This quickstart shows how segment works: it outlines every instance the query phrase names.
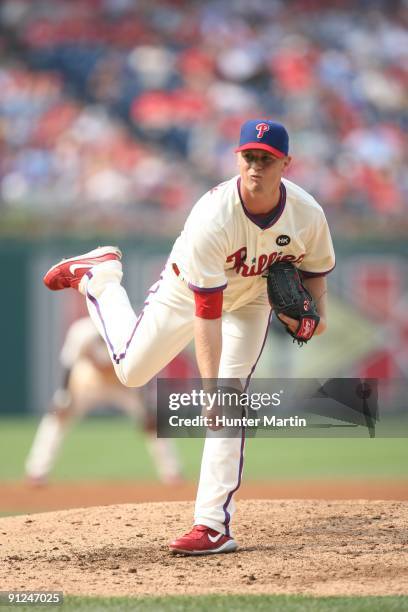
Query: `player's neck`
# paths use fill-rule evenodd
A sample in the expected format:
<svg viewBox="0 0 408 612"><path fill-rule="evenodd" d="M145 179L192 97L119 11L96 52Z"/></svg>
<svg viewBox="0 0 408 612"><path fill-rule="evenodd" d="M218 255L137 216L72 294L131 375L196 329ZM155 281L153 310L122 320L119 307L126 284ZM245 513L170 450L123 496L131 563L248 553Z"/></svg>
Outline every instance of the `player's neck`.
<svg viewBox="0 0 408 612"><path fill-rule="evenodd" d="M258 192L247 189L241 180L240 192L241 190L241 196L246 209L252 214L265 214L273 211L274 208L279 204L281 195L280 188L280 184L274 189L269 192L262 191Z"/></svg>

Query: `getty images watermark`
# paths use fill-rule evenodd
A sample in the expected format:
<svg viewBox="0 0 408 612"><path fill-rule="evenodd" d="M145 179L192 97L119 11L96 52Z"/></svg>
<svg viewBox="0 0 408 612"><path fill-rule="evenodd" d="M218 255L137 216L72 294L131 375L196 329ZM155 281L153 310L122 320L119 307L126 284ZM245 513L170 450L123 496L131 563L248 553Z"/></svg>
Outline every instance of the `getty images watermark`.
<svg viewBox="0 0 408 612"><path fill-rule="evenodd" d="M245 427L307 427L307 419L296 415L287 417L279 417L275 414L264 414L260 416L248 416L247 411L255 412L263 408L279 407L281 403L281 395L285 392L281 390L273 393L263 392L248 393L235 389L218 387L212 391L207 391L203 389L193 389L189 392L174 392L169 394L168 406L170 411L178 411L184 408L200 408L203 412L194 416L182 416L178 414L169 415L168 422L170 427L203 427L211 429ZM241 408L243 413L239 416L231 414L231 410ZM224 414L226 408L231 416ZM219 409L221 414L216 413Z"/></svg>
<svg viewBox="0 0 408 612"><path fill-rule="evenodd" d="M406 403L408 395L408 381L352 378L346 379L253 379L250 389L245 387L246 382L237 380L157 379L157 433L159 437L204 437L211 432L223 437L238 436L245 427L247 437L268 437L280 436L293 437L408 437L408 414Z"/></svg>

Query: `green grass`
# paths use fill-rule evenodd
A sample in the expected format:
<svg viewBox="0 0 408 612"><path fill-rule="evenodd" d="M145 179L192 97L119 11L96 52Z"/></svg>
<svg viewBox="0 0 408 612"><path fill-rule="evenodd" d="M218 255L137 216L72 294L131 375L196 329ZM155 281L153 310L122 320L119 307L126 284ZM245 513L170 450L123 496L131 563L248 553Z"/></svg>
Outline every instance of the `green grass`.
<svg viewBox="0 0 408 612"><path fill-rule="evenodd" d="M87 611L113 610L117 612L128 612L132 611L141 612L206 612L210 610L214 612L267 612L271 611L284 612L399 612L408 611L408 597L325 597L319 598L298 596L272 595L208 595L199 597L185 596L129 598L117 597L104 598L76 597L66 597L63 606L51 606L55 610L78 612ZM27 611L44 609L44 607L35 606L13 607L8 606L1 609Z"/></svg>
<svg viewBox="0 0 408 612"><path fill-rule="evenodd" d="M355 477L374 478L378 477L395 478L408 478L408 439L392 438L358 439L333 439L269 439L249 440L246 449L246 461L245 466L246 474L253 478L306 478Z"/></svg>
<svg viewBox="0 0 408 612"><path fill-rule="evenodd" d="M399 478L408 477L408 444L405 438L313 439L264 439L248 439L246 450L245 475L247 480L344 477L367 478ZM125 480L134 479L157 480L154 466L145 445L143 434L127 418L113 417L92 417L73 426L66 439L52 475L55 480L69 480L110 479ZM23 474L23 465L38 422L35 418L1 418L0 423L0 480L20 479ZM187 478L197 479L203 443L202 439L180 439L175 441L179 450Z"/></svg>
<svg viewBox="0 0 408 612"><path fill-rule="evenodd" d="M91 417L73 425L67 435L53 471L53 477L58 480L120 479L125 480L134 479L153 480L157 479L154 465L146 446L144 436L140 429L136 428L130 419L118 417ZM0 418L0 480L9 480L20 479L24 472L24 463L35 433L39 419L28 418ZM203 441L185 439L177 442L187 477L194 478L198 472Z"/></svg>

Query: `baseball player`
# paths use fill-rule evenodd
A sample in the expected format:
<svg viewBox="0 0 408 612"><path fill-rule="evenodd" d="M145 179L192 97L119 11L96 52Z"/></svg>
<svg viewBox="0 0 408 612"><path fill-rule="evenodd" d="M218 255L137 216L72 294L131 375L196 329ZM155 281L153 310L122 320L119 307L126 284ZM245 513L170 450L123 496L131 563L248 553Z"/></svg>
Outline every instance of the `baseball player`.
<svg viewBox="0 0 408 612"><path fill-rule="evenodd" d="M64 260L52 267L44 277L45 286L53 290L76 288L85 296L91 317L107 345L118 378L126 386L142 386L194 338L198 371L204 382L209 379L241 380L246 391L264 345L271 315L267 292L265 275L270 265L279 260L289 261L301 271L304 282L317 305L320 321L314 333L321 334L326 328L326 275L335 266L334 253L328 226L322 209L312 196L282 176L290 163L288 133L283 125L269 120L249 120L242 125L239 144L236 150L239 174L213 188L196 203L174 245L159 281L151 288L142 312L136 317L122 284L121 252L115 247L102 247L80 256ZM226 438L208 435L205 442L192 531L170 543L171 551L189 554L205 554L234 551L237 546L231 532L231 519L235 508L233 496L240 486L243 466L245 432L243 428L238 437ZM299 327L297 320L282 315L283 323L293 332Z"/></svg>
<svg viewBox="0 0 408 612"><path fill-rule="evenodd" d="M60 358L63 369L62 383L54 394L49 411L41 420L26 462L26 474L28 482L33 485L46 485L48 475L53 466L67 429L74 419L80 419L99 406L112 406L122 411L135 420L141 422L146 435L146 442L162 482L174 484L182 482L182 472L172 439L157 438L155 415L149 414L141 398L141 394L138 390L126 388L119 382L115 373L105 344L89 316L76 321L69 327L61 353Z"/></svg>

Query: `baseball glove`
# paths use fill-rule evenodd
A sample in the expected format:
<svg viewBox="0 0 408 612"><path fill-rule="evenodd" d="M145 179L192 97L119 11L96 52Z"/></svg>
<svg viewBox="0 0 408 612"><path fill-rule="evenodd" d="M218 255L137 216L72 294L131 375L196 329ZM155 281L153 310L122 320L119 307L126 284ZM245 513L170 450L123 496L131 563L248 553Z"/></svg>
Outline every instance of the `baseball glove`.
<svg viewBox="0 0 408 612"><path fill-rule="evenodd" d="M277 315L283 314L299 321L297 328L294 332L281 320L287 331L300 346L309 341L312 337L320 320L314 300L302 283L299 272L291 262L281 261L270 266L267 275L267 288L269 301Z"/></svg>

